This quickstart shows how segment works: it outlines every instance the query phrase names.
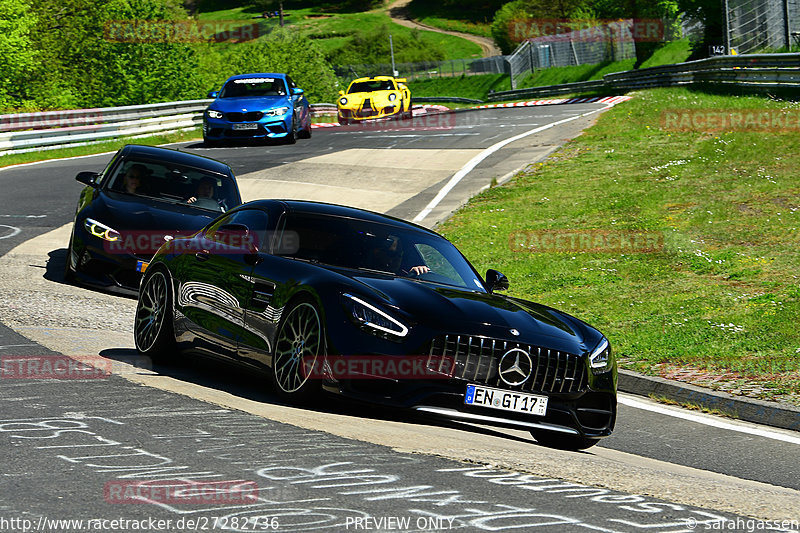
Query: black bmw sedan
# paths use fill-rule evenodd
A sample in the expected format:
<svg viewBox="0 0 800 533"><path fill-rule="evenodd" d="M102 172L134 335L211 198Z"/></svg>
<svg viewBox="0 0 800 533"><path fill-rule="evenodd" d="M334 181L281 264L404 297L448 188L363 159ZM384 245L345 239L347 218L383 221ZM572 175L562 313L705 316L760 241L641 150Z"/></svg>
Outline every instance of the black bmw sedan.
<svg viewBox="0 0 800 533"><path fill-rule="evenodd" d="M492 269L483 278L450 242L429 229L372 212L328 204L297 201L261 200L245 204L223 215L196 234L167 241L152 259L139 291L134 333L138 352L162 360L178 354L215 356L266 372L277 394L288 401L307 401L321 390L357 399L452 419L526 429L542 444L571 449L584 449L611 433L616 417L616 364L608 341L600 332L576 318L552 308L498 293L508 287L507 277Z"/></svg>
<svg viewBox="0 0 800 533"><path fill-rule="evenodd" d="M128 144L116 153L101 173L81 172L75 178L86 186L80 194L69 243L64 275L66 281L75 281L126 294L135 294L151 257L166 239L196 232L222 213L243 203L231 167L212 159L167 148Z"/></svg>

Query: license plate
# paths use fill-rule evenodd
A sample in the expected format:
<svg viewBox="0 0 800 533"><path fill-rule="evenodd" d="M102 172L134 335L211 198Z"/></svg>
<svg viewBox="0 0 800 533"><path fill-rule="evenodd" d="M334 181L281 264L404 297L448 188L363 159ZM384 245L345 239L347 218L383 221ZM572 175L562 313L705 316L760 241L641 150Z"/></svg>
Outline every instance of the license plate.
<svg viewBox="0 0 800 533"><path fill-rule="evenodd" d="M252 123L245 123L243 124L234 124L232 125L232 129L237 130L254 130L258 129L258 124Z"/></svg>
<svg viewBox="0 0 800 533"><path fill-rule="evenodd" d="M465 397L465 404L486 407L501 410L531 414L539 416L545 416L549 397L526 393L497 389L475 385L468 385Z"/></svg>
<svg viewBox="0 0 800 533"><path fill-rule="evenodd" d="M137 260L136 270L137 272L144 273L149 265L149 263L144 261L139 260L138 262Z"/></svg>

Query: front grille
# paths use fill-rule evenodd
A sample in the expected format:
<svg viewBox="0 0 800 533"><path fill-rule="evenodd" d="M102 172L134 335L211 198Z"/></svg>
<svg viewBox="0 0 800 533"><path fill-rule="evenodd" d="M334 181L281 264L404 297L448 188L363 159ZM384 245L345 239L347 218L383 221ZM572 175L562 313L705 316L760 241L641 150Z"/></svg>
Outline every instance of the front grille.
<svg viewBox="0 0 800 533"><path fill-rule="evenodd" d="M233 122L252 122L260 120L263 116L263 112L257 111L251 112L229 112L225 114L228 121Z"/></svg>
<svg viewBox="0 0 800 533"><path fill-rule="evenodd" d="M432 341L428 363L429 368L440 371L452 360L453 366L453 379L467 381L494 387L524 391L554 393L574 393L587 391L588 379L585 362L582 357L568 353L511 341L476 336L458 335L445 335L436 338ZM529 377L521 384L512 386L501 380L498 370L499 363L504 354L515 348L526 352L530 357L532 366Z"/></svg>

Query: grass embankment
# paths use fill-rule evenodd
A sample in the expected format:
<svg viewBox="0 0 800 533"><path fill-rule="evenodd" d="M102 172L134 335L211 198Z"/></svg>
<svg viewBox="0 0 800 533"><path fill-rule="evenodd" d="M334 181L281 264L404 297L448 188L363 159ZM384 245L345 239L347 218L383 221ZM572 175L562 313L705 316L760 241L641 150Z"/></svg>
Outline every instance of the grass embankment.
<svg viewBox="0 0 800 533"><path fill-rule="evenodd" d="M450 5L439 2L432 2L416 0L408 5L409 13L414 20L422 24L445 30L466 33L484 37L491 38L491 26L493 14L465 11L463 6L455 4Z"/></svg>
<svg viewBox="0 0 800 533"><path fill-rule="evenodd" d="M567 83L602 79L607 74L634 69L635 58L618 61L563 67L554 67L538 70L527 77L519 84L519 88L553 85ZM640 68L644 68L684 62L691 53L690 43L687 39L669 43L655 51L652 56L643 63Z"/></svg>
<svg viewBox="0 0 800 533"><path fill-rule="evenodd" d="M414 30L393 23L388 15L380 11L375 11L352 13L324 13L315 8L289 9L284 19L285 25L312 38L324 53L335 60L335 51L346 44L351 37L367 28L379 28L385 26L395 39L411 36ZM421 48L428 47L443 51L445 55L444 59L457 59L481 56L481 50L478 45L460 37L431 32L423 31L417 33ZM202 12L197 17L202 20L250 20L259 21L263 26L263 31L267 32L279 26L279 20L276 16L269 19L255 19L260 14L249 6L214 11ZM392 59L387 55L383 62L390 63Z"/></svg>
<svg viewBox="0 0 800 533"><path fill-rule="evenodd" d="M561 308L598 327L609 337L624 368L693 382L761 398L780 398L800 405L800 303L800 184L795 176L800 163L800 137L796 128L784 133L729 131L715 133L669 131L661 128L661 113L668 109L712 110L789 109L800 115L800 105L763 98L711 95L686 89L662 89L636 93L634 99L604 113L592 127L545 162L520 173L511 183L485 191L439 228L482 270L495 266L511 278L511 294ZM655 232L663 237L663 247L651 253L636 253L629 250L598 252L549 248L543 254L520 250L537 243L527 231L543 231Z"/></svg>
<svg viewBox="0 0 800 533"><path fill-rule="evenodd" d="M448 96L453 96L485 100L490 90L498 91L511 89L509 76L502 74L481 75L433 78L427 79L417 79L407 82L413 97Z"/></svg>

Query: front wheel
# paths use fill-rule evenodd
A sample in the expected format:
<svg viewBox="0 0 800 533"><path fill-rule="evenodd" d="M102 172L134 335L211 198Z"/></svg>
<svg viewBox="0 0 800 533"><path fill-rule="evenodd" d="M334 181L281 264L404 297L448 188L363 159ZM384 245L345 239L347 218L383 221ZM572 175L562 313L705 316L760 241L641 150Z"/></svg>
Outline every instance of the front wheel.
<svg viewBox="0 0 800 533"><path fill-rule="evenodd" d="M298 137L302 139L310 139L312 136L312 131L311 122L309 121L306 127L298 132Z"/></svg>
<svg viewBox="0 0 800 533"><path fill-rule="evenodd" d="M67 250L64 267L63 280L66 284L71 284L75 282L75 275L71 267L71 258L73 251L73 237L71 236Z"/></svg>
<svg viewBox="0 0 800 533"><path fill-rule="evenodd" d="M531 434L536 440L540 444L547 447L565 450L577 451L587 449L598 443L600 439L584 437L543 430L531 430Z"/></svg>
<svg viewBox="0 0 800 533"><path fill-rule="evenodd" d="M163 361L173 358L176 348L172 318L172 297L169 281L166 274L160 269L147 274L141 287L136 310L134 329L134 337L136 349L142 354L150 357L154 360Z"/></svg>
<svg viewBox="0 0 800 533"><path fill-rule="evenodd" d="M298 133L296 117L293 115L291 124L288 132L284 140L285 144L295 144L297 140Z"/></svg>
<svg viewBox="0 0 800 533"><path fill-rule="evenodd" d="M322 362L325 352L324 326L319 312L316 306L310 298L301 298L287 309L281 321L276 338L270 375L275 390L281 398L292 403L306 403L315 397L320 389L320 381L315 374Z"/></svg>

